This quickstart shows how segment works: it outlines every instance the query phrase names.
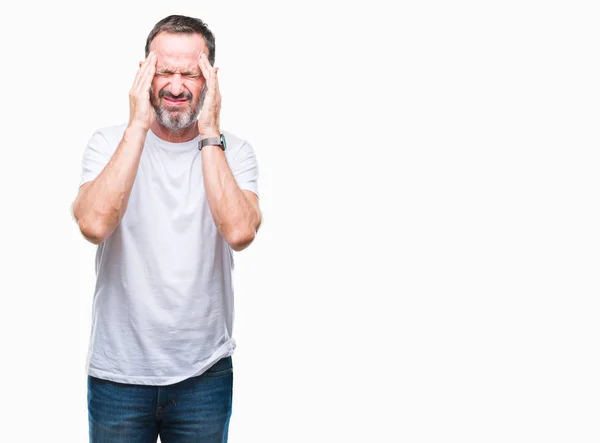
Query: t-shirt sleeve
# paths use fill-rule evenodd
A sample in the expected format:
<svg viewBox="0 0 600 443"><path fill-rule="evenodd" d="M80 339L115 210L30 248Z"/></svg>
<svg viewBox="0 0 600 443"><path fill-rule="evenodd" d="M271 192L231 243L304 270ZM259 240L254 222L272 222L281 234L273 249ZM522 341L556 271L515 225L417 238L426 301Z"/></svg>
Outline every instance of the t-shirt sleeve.
<svg viewBox="0 0 600 443"><path fill-rule="evenodd" d="M85 183L94 180L99 175L110 160L111 156L108 143L100 132L95 132L89 141L83 153L81 177L79 187Z"/></svg>
<svg viewBox="0 0 600 443"><path fill-rule="evenodd" d="M236 154L230 167L233 175L240 189L250 190L259 196L258 187L258 177L259 175L258 166L255 153L250 143L244 142Z"/></svg>

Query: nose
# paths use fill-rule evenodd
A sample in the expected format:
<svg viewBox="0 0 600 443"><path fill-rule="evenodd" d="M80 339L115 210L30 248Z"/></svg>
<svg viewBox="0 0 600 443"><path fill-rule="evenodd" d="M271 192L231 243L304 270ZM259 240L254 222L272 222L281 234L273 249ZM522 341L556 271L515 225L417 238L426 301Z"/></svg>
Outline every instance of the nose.
<svg viewBox="0 0 600 443"><path fill-rule="evenodd" d="M172 75L170 81L169 88L169 92L175 96L179 96L183 91L183 81L181 75L177 73Z"/></svg>

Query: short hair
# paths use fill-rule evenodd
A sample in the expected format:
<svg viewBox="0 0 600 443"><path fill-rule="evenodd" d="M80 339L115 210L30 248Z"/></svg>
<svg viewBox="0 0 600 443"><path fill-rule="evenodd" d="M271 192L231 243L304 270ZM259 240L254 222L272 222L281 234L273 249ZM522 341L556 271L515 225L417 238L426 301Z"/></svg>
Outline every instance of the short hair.
<svg viewBox="0 0 600 443"><path fill-rule="evenodd" d="M193 34L195 33L201 35L204 39L209 50L208 59L210 63L214 66L215 54L215 39L213 34L209 29L206 23L199 19L180 15L170 15L157 22L147 38L145 48L145 54L147 58L150 51L150 45L154 38L161 32Z"/></svg>

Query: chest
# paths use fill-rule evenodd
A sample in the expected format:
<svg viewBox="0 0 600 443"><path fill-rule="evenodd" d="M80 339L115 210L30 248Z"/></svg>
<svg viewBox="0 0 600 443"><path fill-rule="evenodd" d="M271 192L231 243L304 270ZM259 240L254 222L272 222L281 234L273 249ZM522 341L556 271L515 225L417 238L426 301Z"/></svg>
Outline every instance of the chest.
<svg viewBox="0 0 600 443"><path fill-rule="evenodd" d="M214 225L206 197L203 180L201 155L199 151L195 150L188 152L172 152L146 147L142 154L123 223L131 227L142 234L184 234L189 231L211 233Z"/></svg>

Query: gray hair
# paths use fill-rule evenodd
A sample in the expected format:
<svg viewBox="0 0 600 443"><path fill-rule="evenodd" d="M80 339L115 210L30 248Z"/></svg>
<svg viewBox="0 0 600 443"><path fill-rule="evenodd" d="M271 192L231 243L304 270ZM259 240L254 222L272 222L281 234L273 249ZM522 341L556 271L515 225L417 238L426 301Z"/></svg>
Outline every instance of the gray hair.
<svg viewBox="0 0 600 443"><path fill-rule="evenodd" d="M210 64L214 66L215 54L215 39L213 34L202 20L190 17L178 15L171 15L159 21L154 27L147 38L145 48L145 55L148 56L152 40L161 32L175 33L198 34L203 37L209 50L208 59Z"/></svg>

